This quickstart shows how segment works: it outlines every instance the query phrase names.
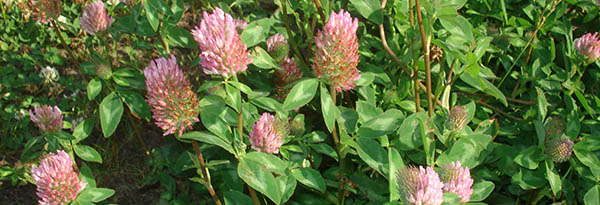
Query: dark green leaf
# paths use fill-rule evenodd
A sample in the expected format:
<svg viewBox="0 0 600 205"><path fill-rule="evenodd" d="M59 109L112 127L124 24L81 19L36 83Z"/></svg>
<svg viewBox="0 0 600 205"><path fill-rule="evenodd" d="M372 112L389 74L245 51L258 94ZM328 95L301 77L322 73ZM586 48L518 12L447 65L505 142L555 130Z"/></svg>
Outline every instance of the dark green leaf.
<svg viewBox="0 0 600 205"><path fill-rule="evenodd" d="M313 98L316 93L317 88L319 83L317 79L306 79L296 83L289 93L285 100L283 104L283 109L288 111L291 110L296 109L310 102Z"/></svg>
<svg viewBox="0 0 600 205"><path fill-rule="evenodd" d="M99 106L99 111L101 126L104 137L110 137L115 131L121 119L123 112L123 105L120 99L117 94L113 92L104 98Z"/></svg>

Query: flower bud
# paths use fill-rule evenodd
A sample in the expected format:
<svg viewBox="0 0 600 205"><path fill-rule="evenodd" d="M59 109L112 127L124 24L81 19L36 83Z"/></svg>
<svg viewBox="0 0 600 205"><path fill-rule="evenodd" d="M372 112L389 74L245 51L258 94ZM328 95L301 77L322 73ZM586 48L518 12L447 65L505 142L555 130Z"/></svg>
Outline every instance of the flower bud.
<svg viewBox="0 0 600 205"><path fill-rule="evenodd" d="M448 127L453 130L462 130L468 123L468 113L465 107L463 106L455 106L453 107L452 107L449 113L447 124Z"/></svg>
<svg viewBox="0 0 600 205"><path fill-rule="evenodd" d="M548 156L555 162L559 163L567 161L571 156L574 143L568 138L566 137L559 137L557 138L551 139L546 141L546 150L545 150Z"/></svg>
<svg viewBox="0 0 600 205"><path fill-rule="evenodd" d="M547 139L549 137L558 137L562 136L565 130L566 126L566 122L561 118L556 116L557 117L553 117L549 118L547 122L545 127L546 135Z"/></svg>
<svg viewBox="0 0 600 205"><path fill-rule="evenodd" d="M431 48L431 57L432 61L434 61L438 62L442 59L443 55L443 50L439 47L435 45L434 44Z"/></svg>
<svg viewBox="0 0 600 205"><path fill-rule="evenodd" d="M299 114L294 117L294 118L290 123L290 130L293 135L298 136L302 135L305 131L305 127L304 116L303 114Z"/></svg>
<svg viewBox="0 0 600 205"><path fill-rule="evenodd" d="M289 47L285 38L282 34L275 34L267 39L267 50L272 57L277 61L275 62L280 62L285 59L288 55L289 51Z"/></svg>
<svg viewBox="0 0 600 205"><path fill-rule="evenodd" d="M108 78L109 80L112 75L112 70L110 65L107 65L103 63L102 64L98 64L96 68L96 74L99 78L107 80Z"/></svg>
<svg viewBox="0 0 600 205"><path fill-rule="evenodd" d="M33 18L39 22L44 24L49 22L53 19L57 19L60 15L62 11L62 5L61 0L29 0L29 5L32 11Z"/></svg>

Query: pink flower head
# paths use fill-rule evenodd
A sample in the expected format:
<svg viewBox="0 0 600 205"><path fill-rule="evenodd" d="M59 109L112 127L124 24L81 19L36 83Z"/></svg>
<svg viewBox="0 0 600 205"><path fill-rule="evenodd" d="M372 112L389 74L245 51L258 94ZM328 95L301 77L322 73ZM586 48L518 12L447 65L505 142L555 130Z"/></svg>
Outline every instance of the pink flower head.
<svg viewBox="0 0 600 205"><path fill-rule="evenodd" d="M198 101L196 95L192 90L190 84L177 64L176 58L172 55L169 59L163 58L159 58L154 60L145 68L144 73L146 80L147 95L146 96L148 104L151 106L153 115L156 125L163 130L165 135L176 133L181 136L185 130L191 127L193 123L198 122Z"/></svg>
<svg viewBox="0 0 600 205"><path fill-rule="evenodd" d="M99 0L95 2L87 5L84 10L82 15L80 18L80 24L82 29L88 33L93 35L97 32L100 32L105 30L112 24L113 20L108 14L103 2Z"/></svg>
<svg viewBox="0 0 600 205"><path fill-rule="evenodd" d="M442 192L443 185L437 173L430 167L424 168L420 166L418 167L407 167L399 171L398 176L400 183L400 189L402 194L407 202L414 205L440 205L443 201L443 190Z"/></svg>
<svg viewBox="0 0 600 205"><path fill-rule="evenodd" d="M58 131L62 129L62 124L63 118L62 114L60 110L57 106L52 106L45 105L40 107L36 107L29 112L31 121L35 123L38 128L43 132L54 132Z"/></svg>
<svg viewBox="0 0 600 205"><path fill-rule="evenodd" d="M285 122L268 113L263 113L257 122L253 126L253 128L249 136L252 148L257 151L268 153L278 153L280 147L283 143L283 139L287 136L287 127Z"/></svg>
<svg viewBox="0 0 600 205"><path fill-rule="evenodd" d="M40 162L38 166L32 166L31 173L37 187L38 203L46 205L60 205L67 204L76 199L77 195L85 188L86 184L84 181L79 178L79 174L73 166L73 162L69 155L63 150L60 150L55 153L46 155Z"/></svg>
<svg viewBox="0 0 600 205"><path fill-rule="evenodd" d="M323 29L317 33L315 39L316 47L314 60L312 66L317 77L326 79L338 91L353 89L356 85L355 83L360 77L359 71L357 67L359 61L358 46L358 39L356 33L358 25L358 20L351 17L349 13L341 9L338 13L332 13Z"/></svg>
<svg viewBox="0 0 600 205"><path fill-rule="evenodd" d="M472 187L473 183L473 180L470 175L470 171L467 167L462 167L460 162L456 160L456 162L446 165L442 167L442 172L441 177L444 184L443 191L457 194L461 198L461 202L465 203L469 201L473 191Z"/></svg>
<svg viewBox="0 0 600 205"><path fill-rule="evenodd" d="M203 18L198 25L192 31L194 38L198 43L201 51L200 55L201 59L200 65L203 67L206 74L219 74L226 77L245 71L247 67L252 61L248 53L246 46L242 41L236 29L245 27L245 22L235 19L230 15L223 12L220 8L216 8L212 13L203 12Z"/></svg>
<svg viewBox="0 0 600 205"><path fill-rule="evenodd" d="M600 58L600 34L596 32L594 33L588 33L574 40L575 47L579 52L580 53L585 56L589 59L593 61L599 58Z"/></svg>

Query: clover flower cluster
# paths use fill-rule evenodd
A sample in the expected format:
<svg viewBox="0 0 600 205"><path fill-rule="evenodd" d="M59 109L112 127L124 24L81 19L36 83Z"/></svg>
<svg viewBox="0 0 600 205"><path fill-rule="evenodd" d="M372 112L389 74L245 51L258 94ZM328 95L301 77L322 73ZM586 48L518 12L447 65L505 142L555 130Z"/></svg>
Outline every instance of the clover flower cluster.
<svg viewBox="0 0 600 205"><path fill-rule="evenodd" d="M176 133L181 136L185 130L191 127L194 123L199 121L198 117L198 101L196 95L192 90L190 84L177 64L176 58L172 55L169 59L163 58L159 58L154 60L145 68L144 73L146 80L147 95L146 96L148 104L151 106L155 124L163 130L165 135Z"/></svg>
<svg viewBox="0 0 600 205"><path fill-rule="evenodd" d="M99 0L95 2L90 4L89 4L84 8L83 13L80 19L80 24L82 29L88 33L92 35L98 32L104 31L112 24L113 20L108 14L103 2Z"/></svg>
<svg viewBox="0 0 600 205"><path fill-rule="evenodd" d="M356 34L358 26L358 20L351 17L349 13L341 9L338 13L332 13L329 18L323 29L316 34L315 41L316 47L312 67L317 77L325 79L338 91L345 91L353 89L356 85L356 81L361 77L357 68L359 62L358 43L358 38Z"/></svg>
<svg viewBox="0 0 600 205"><path fill-rule="evenodd" d="M415 205L442 205L444 192L456 193L460 198L462 203L465 203L469 201L473 191L472 189L473 179L471 178L469 169L461 166L460 162L454 162L450 164L442 166L441 171L441 176L431 167L414 167L410 166L399 170L397 175L401 194L406 202Z"/></svg>
<svg viewBox="0 0 600 205"><path fill-rule="evenodd" d="M250 141L253 149L260 152L271 153L275 154L279 152L279 149L283 143L285 138L288 133L288 128L286 122L268 113L263 113L257 122L253 126L253 128L249 136Z"/></svg>
<svg viewBox="0 0 600 205"><path fill-rule="evenodd" d="M56 132L62 129L62 124L63 118L62 113L56 105L52 107L47 105L42 105L44 106L36 107L29 112L30 116L30 120L43 132L49 133L52 132Z"/></svg>
<svg viewBox="0 0 600 205"><path fill-rule="evenodd" d="M55 205L63 205L73 201L81 191L85 188L86 184L83 180L79 178L79 174L74 166L73 161L69 155L64 150L60 150L55 153L49 154L42 159L38 166L34 165L31 170L31 173L37 189L36 193L39 199L38 204Z"/></svg>
<svg viewBox="0 0 600 205"><path fill-rule="evenodd" d="M581 54L587 57L589 60L594 61L600 58L600 35L597 31L593 33L588 33L574 40L574 45L577 51Z"/></svg>
<svg viewBox="0 0 600 205"><path fill-rule="evenodd" d="M212 13L203 12L203 18L198 25L192 31L192 35L199 45L201 52L200 56L201 60L200 64L206 74L217 74L226 77L232 76L245 71L247 67L252 61L247 50L246 46L242 41L238 33L238 29L242 29L247 25L244 21L235 19L230 15L224 12L220 8L216 8Z"/></svg>

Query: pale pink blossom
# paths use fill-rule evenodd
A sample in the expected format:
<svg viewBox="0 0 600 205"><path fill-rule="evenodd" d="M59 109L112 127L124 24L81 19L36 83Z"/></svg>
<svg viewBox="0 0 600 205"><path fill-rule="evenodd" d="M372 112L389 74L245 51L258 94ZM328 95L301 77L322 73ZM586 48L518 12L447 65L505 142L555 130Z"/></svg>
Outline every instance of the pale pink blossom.
<svg viewBox="0 0 600 205"><path fill-rule="evenodd" d="M63 118L62 114L60 110L57 106L52 106L44 105L40 107L36 107L29 112L31 121L43 132L56 132L62 129L62 124Z"/></svg>
<svg viewBox="0 0 600 205"><path fill-rule="evenodd" d="M344 91L353 89L356 85L356 81L361 77L357 68L359 61L358 45L359 45L356 33L358 26L358 20L351 17L349 13L341 9L338 13L332 13L329 18L323 29L317 33L315 39L316 47L315 54L312 66L317 77L325 79L329 83L338 91Z"/></svg>
<svg viewBox="0 0 600 205"><path fill-rule="evenodd" d="M275 51L278 47L287 45L287 41L283 35L281 34L276 34L269 37L266 42L268 51L271 52Z"/></svg>
<svg viewBox="0 0 600 205"><path fill-rule="evenodd" d="M575 47L579 52L581 54L585 56L589 59L593 61L599 58L600 58L600 35L598 32L588 33L574 40Z"/></svg>
<svg viewBox="0 0 600 205"><path fill-rule="evenodd" d="M108 14L103 2L99 0L95 2L90 4L89 4L84 8L82 16L80 18L80 24L82 29L88 33L93 35L94 34L105 30L112 24L113 20Z"/></svg>
<svg viewBox="0 0 600 205"><path fill-rule="evenodd" d="M263 113L257 122L253 125L253 129L249 135L250 142L253 149L260 152L271 153L278 153L280 148L284 141L283 141L286 136L288 132L285 122L268 113Z"/></svg>
<svg viewBox="0 0 600 205"><path fill-rule="evenodd" d="M443 165L441 173L441 178L444 184L444 188L442 189L446 192L456 193L461 199L461 202L465 203L469 201L473 192L472 186L473 184L473 180L471 177L469 168L463 167L459 161L455 162L444 166Z"/></svg>
<svg viewBox="0 0 600 205"><path fill-rule="evenodd" d="M31 173L37 189L38 203L42 205L64 205L75 200L78 194L85 188L86 184L82 179L80 179L72 160L68 154L64 150L60 150L55 153L49 154L41 160L38 166L32 166Z"/></svg>
<svg viewBox="0 0 600 205"><path fill-rule="evenodd" d="M246 26L245 22L235 19L230 15L224 12L220 8L216 8L212 13L203 12L203 18L198 25L192 31L193 38L198 42L201 53L200 56L201 60L200 64L206 74L218 74L226 77L235 75L246 70L248 65L252 62L248 52L246 46L242 41L238 33L238 29Z"/></svg>
<svg viewBox="0 0 600 205"><path fill-rule="evenodd" d="M155 124L163 130L165 135L176 133L181 136L185 130L192 127L194 123L199 121L198 117L198 102L196 94L192 90L190 84L177 64L176 58L172 55L169 59L163 58L159 58L154 60L145 68L144 73L146 80L147 95L146 96L148 104L151 106Z"/></svg>
<svg viewBox="0 0 600 205"><path fill-rule="evenodd" d="M407 202L413 205L440 205L443 201L443 193L442 189L444 185L441 181L437 173L430 167L424 168L420 166L418 167L407 167L400 170L397 177L400 183L399 185L402 195Z"/></svg>

